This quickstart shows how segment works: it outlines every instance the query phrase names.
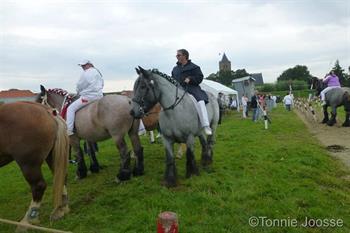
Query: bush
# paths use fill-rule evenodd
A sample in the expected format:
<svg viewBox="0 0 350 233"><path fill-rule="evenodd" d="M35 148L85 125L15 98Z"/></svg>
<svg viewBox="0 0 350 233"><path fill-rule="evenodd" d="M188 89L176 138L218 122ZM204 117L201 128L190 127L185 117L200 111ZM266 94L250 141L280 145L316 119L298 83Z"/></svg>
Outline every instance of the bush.
<svg viewBox="0 0 350 233"><path fill-rule="evenodd" d="M292 84L292 90L301 90L308 89L308 85L306 81L298 80L293 80L291 84ZM284 91L289 91L289 81L278 81L276 84L275 90L277 91L281 91L286 90Z"/></svg>
<svg viewBox="0 0 350 233"><path fill-rule="evenodd" d="M260 85L262 86L257 86L258 91L263 92L270 92L275 91L276 87L275 88L275 84L265 83L267 84Z"/></svg>

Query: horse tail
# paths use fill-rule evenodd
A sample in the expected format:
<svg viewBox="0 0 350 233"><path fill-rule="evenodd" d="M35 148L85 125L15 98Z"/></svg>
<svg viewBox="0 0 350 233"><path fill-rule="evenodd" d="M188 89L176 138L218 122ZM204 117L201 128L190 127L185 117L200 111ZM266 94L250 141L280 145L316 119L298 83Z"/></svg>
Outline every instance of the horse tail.
<svg viewBox="0 0 350 233"><path fill-rule="evenodd" d="M68 167L69 143L69 139L67 133L66 124L64 120L60 116L56 116L55 119L58 127L57 130L55 143L52 151L54 176L53 181L53 202L55 210L62 205L62 197L64 189Z"/></svg>
<svg viewBox="0 0 350 233"><path fill-rule="evenodd" d="M343 103L345 110L345 111L350 112L350 93L347 91L346 90L343 96Z"/></svg>

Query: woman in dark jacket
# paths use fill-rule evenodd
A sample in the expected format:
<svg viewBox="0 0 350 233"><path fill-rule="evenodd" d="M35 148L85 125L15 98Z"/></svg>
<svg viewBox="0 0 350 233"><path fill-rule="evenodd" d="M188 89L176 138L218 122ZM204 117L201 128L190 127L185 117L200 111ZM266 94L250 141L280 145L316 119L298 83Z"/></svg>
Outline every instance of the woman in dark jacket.
<svg viewBox="0 0 350 233"><path fill-rule="evenodd" d="M179 49L177 53L176 57L178 61L176 65L172 71L172 75L183 87L187 89L188 92L194 96L197 101L198 106L200 111L199 114L201 123L204 130L207 135L211 135L212 133L209 123L207 111L205 104L208 103L208 97L206 93L201 89L199 85L203 79L203 75L201 70L199 66L193 63L189 59L189 55L188 51L184 49Z"/></svg>

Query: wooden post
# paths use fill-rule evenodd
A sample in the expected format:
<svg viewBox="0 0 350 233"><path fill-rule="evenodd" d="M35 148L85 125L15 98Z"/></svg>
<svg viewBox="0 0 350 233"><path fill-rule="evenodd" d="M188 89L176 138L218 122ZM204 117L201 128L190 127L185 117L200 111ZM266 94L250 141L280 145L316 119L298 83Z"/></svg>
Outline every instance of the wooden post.
<svg viewBox="0 0 350 233"><path fill-rule="evenodd" d="M176 213L168 211L164 212L163 212L158 215L157 226L157 233L178 233L178 221Z"/></svg>
<svg viewBox="0 0 350 233"><path fill-rule="evenodd" d="M268 129L268 122L267 113L265 109L264 108L263 112L265 127L265 129Z"/></svg>
<svg viewBox="0 0 350 233"><path fill-rule="evenodd" d="M60 233L71 233L73 232L64 231L53 229L37 226L32 225L30 224L18 222L13 221L5 219L1 219L0 217L0 222L8 224L15 225L18 227L22 227L26 229L28 229L27 228L36 230L45 232Z"/></svg>

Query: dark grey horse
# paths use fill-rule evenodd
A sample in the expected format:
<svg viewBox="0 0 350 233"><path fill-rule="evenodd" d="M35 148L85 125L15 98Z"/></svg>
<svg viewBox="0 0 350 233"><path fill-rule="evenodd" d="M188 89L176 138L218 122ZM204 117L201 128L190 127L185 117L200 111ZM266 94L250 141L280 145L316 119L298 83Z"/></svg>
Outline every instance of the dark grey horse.
<svg viewBox="0 0 350 233"><path fill-rule="evenodd" d="M173 143L186 143L187 147L186 156L186 177L199 174L194 155L194 147L195 137L199 136L202 147L202 164L206 166L212 163L214 137L219 117L219 106L216 98L212 93L207 93L209 98L209 103L206 105L213 134L206 138L203 131L198 117L193 98L185 91L175 79L156 70L146 71L140 67L136 70L139 76L134 85L134 97L130 114L136 118L140 118L152 108L155 104L159 102L163 109L160 113L159 122L163 138L163 142L165 147L166 157L165 184L169 187L176 186L177 177L173 147Z"/></svg>
<svg viewBox="0 0 350 233"><path fill-rule="evenodd" d="M345 127L350 127L350 88L344 87L342 88L335 88L328 91L325 96L326 103L323 107L324 119L323 117L322 123L326 123L327 125L332 126L336 123L337 107L338 107L343 105L346 113L345 118L345 122L341 125ZM323 80L315 78L313 79L312 80L312 85L315 87L316 91L316 95L320 95L320 92L326 87L322 81ZM327 109L330 105L331 109L331 117L329 120L329 115Z"/></svg>

